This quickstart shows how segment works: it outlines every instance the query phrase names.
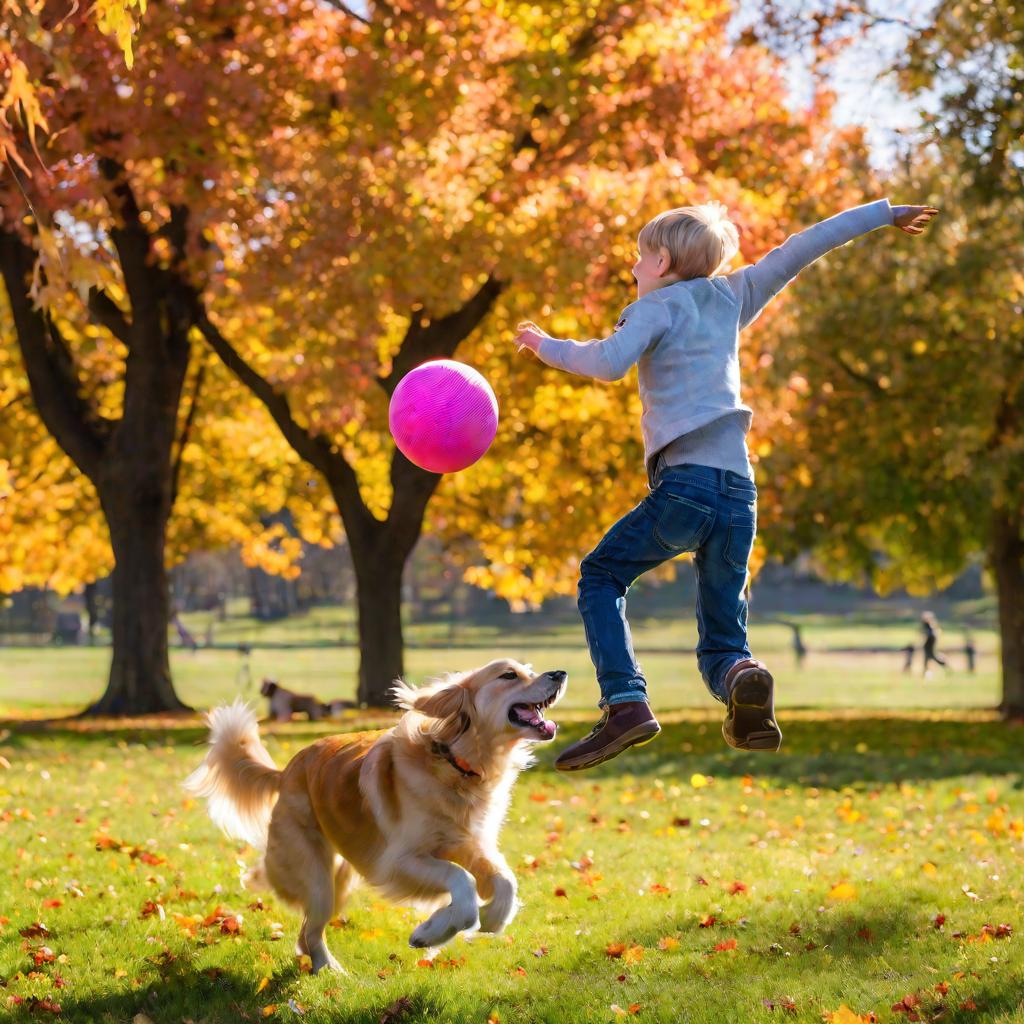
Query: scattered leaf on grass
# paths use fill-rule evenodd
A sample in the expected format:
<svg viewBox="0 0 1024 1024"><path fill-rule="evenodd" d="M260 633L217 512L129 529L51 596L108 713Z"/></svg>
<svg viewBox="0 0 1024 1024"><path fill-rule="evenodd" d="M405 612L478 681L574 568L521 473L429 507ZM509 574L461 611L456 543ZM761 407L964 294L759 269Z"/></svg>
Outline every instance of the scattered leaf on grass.
<svg viewBox="0 0 1024 1024"><path fill-rule="evenodd" d="M908 1021L919 1021L922 1019L918 1010L920 1006L920 1000L916 993L912 993L905 996L896 1003L892 1004L891 1009L894 1014L905 1016Z"/></svg>
<svg viewBox="0 0 1024 1024"><path fill-rule="evenodd" d="M379 1024L398 1024L413 1008L413 1003L409 996L402 996L384 1011L379 1019ZM495 1021L497 1021L496 1015L492 1014ZM487 1021L492 1021L490 1016Z"/></svg>
<svg viewBox="0 0 1024 1024"><path fill-rule="evenodd" d="M39 998L31 995L28 999L28 1004L31 1011L39 1011L51 1013L57 1015L61 1014L62 1010L60 1004L52 1000L48 997Z"/></svg>
<svg viewBox="0 0 1024 1024"><path fill-rule="evenodd" d="M626 949L622 956L623 963L634 965L638 963L643 959L644 949L643 945L633 944Z"/></svg>
<svg viewBox="0 0 1024 1024"><path fill-rule="evenodd" d="M830 891L827 898L837 902L854 900L857 896L857 890L853 885L847 882L841 882L834 886Z"/></svg>
<svg viewBox="0 0 1024 1024"><path fill-rule="evenodd" d="M826 1011L823 1015L823 1020L828 1024L876 1024L878 1018L873 1012L863 1015L858 1014L848 1008L845 1004L841 1004L838 1010L830 1012Z"/></svg>

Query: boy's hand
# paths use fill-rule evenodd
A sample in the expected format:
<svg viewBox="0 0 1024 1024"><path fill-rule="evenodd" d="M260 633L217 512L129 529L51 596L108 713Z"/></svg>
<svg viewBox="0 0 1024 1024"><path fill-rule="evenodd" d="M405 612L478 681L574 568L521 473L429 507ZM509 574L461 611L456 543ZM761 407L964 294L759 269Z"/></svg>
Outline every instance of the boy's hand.
<svg viewBox="0 0 1024 1024"><path fill-rule="evenodd" d="M923 233L924 229L933 217L939 212L937 208L920 206L901 206L894 211L894 226L908 234L915 235Z"/></svg>
<svg viewBox="0 0 1024 1024"><path fill-rule="evenodd" d="M530 321L524 321L517 325L517 329L518 333L515 339L515 343L517 347L517 352L526 347L536 354L543 338L548 336L546 333Z"/></svg>

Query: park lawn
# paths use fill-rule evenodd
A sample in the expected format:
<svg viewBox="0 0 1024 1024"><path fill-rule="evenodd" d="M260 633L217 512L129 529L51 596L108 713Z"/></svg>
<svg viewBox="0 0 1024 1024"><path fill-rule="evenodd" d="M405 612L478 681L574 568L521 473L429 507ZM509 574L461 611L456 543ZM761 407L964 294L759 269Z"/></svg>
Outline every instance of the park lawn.
<svg viewBox="0 0 1024 1024"><path fill-rule="evenodd" d="M563 732L519 782L501 846L519 877L524 906L504 937L453 941L431 961L405 944L418 916L357 891L346 923L328 929L328 943L350 974L310 976L292 953L298 917L272 894L241 890L238 861L252 862L252 851L221 836L179 785L203 755L201 730L171 722L161 731L95 724L19 728L0 736L0 1006L11 1020L130 1021L140 1012L154 1022L287 1021L433 1022L816 1021L847 1007L865 1020L1024 1021L1024 793L1021 762L1024 732L983 712L794 711L784 720L785 752L777 756L739 754L723 747L717 712L671 712L659 740L586 774L564 777L550 768L558 747L587 728L588 715L562 712ZM296 724L268 729L267 745L280 764L325 729Z"/></svg>
<svg viewBox="0 0 1024 1024"><path fill-rule="evenodd" d="M977 672L968 675L956 632L947 633L950 672L935 671L927 681L920 678L920 654L911 675L902 673L903 655L895 648L917 639L914 621L865 621L846 616L793 616L802 624L809 653L802 669L795 665L790 645L791 633L784 625L753 621L750 632L752 650L773 668L778 682L779 708L852 706L890 710L898 708L990 708L999 704L997 637L991 629L976 629ZM226 645L192 652L174 646L170 659L177 692L186 703L201 708L241 695L254 698L265 675L290 688L328 698L351 698L356 694L357 650L350 646L257 646L246 654ZM581 625L573 620L536 633L526 622L521 631L476 625L460 627L456 642L447 645L430 624L413 625L407 630L406 675L415 684L446 672L476 667L500 656L513 656L540 669L563 668L571 674L566 708L593 708L599 696ZM0 647L0 717L63 713L79 709L100 696L111 663L109 647ZM685 618L638 619L633 625L634 646L649 681L651 701L658 709L714 707L699 676L693 651L697 639L692 616ZM283 623L242 629L254 643L284 643ZM313 609L310 614L316 622L337 621L340 609ZM312 644L312 634L301 634L297 615L289 642ZM894 649L870 654L870 647Z"/></svg>

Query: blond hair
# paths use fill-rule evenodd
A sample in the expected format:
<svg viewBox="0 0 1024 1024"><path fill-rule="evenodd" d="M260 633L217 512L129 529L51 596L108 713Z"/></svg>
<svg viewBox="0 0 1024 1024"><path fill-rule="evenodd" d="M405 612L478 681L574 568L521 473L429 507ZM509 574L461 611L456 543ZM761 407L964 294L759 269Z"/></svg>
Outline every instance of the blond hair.
<svg viewBox="0 0 1024 1024"><path fill-rule="evenodd" d="M711 201L700 205L673 209L663 212L647 223L640 232L638 241L641 249L657 254L663 246L668 251L670 262L669 273L683 280L711 276L734 256L739 248L738 230L728 218L727 209L721 202Z"/></svg>

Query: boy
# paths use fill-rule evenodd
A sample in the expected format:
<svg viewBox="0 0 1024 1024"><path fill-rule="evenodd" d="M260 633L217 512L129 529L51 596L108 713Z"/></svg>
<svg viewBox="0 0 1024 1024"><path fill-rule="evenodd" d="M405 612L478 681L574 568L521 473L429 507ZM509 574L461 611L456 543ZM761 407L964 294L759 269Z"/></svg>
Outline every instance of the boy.
<svg viewBox="0 0 1024 1024"><path fill-rule="evenodd" d="M516 342L553 367L607 381L619 380L638 361L642 425L650 493L611 529L582 563L577 600L601 691L602 719L587 737L563 750L555 765L566 772L592 767L656 736L660 729L647 701L646 682L637 663L625 614L625 593L638 576L671 558L693 551L697 581L698 665L711 694L728 707L722 735L734 749L778 751L782 737L774 715L774 679L764 664L753 659L747 641L745 591L748 561L756 532L756 492L745 440L753 412L740 402L738 335L802 269L839 245L886 224L916 236L939 211L932 207L892 206L884 199L845 211L791 237L755 264L717 277L738 251L738 233L719 202L667 211L654 218L640 231L638 259L633 268L638 298L624 310L611 336L583 343L553 338L531 323L520 324Z"/></svg>

